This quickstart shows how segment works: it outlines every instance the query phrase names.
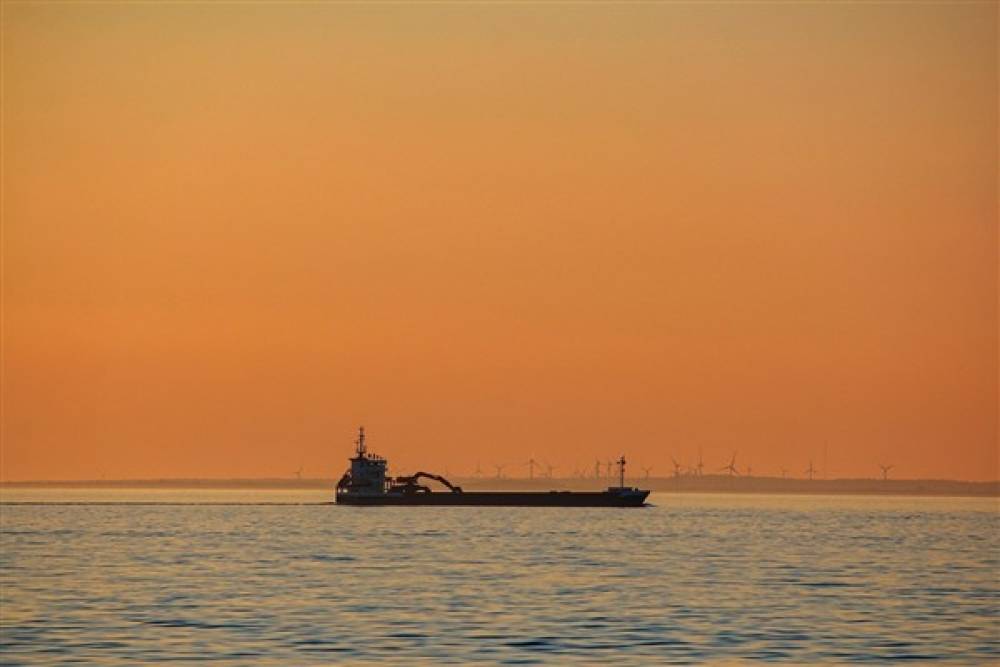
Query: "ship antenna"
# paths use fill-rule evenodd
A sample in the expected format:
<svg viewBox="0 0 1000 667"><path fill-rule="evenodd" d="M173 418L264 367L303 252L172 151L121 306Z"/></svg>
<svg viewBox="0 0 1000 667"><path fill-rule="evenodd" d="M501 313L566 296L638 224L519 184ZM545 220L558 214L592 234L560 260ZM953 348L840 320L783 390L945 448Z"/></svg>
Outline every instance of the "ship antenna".
<svg viewBox="0 0 1000 667"><path fill-rule="evenodd" d="M624 483L625 467L626 461L624 456L622 455L618 462L620 469L620 488L624 488Z"/></svg>
<svg viewBox="0 0 1000 667"><path fill-rule="evenodd" d="M364 426L359 426L359 434L358 438L356 442L357 446L357 453L359 457L364 457L366 453L365 439Z"/></svg>

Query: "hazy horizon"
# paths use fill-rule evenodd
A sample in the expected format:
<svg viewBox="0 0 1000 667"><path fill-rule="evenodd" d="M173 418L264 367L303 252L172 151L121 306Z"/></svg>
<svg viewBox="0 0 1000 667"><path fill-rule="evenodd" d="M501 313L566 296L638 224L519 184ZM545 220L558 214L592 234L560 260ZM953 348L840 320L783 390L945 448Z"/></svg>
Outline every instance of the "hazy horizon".
<svg viewBox="0 0 1000 667"><path fill-rule="evenodd" d="M856 476L823 476L820 472L812 479L803 474L783 476L780 471L755 471L751 474L742 473L732 476L720 471L707 472L701 475L686 472L675 476L672 472L647 474L628 471L625 478L631 483L644 480L709 479L743 479L778 480L804 482L843 482L866 481L914 482L944 482L966 484L991 484L1000 483L1000 479L978 480L947 478L910 477L903 475L893 475L884 480L880 474ZM251 477L194 477L64 478L3 479L0 484L36 484L53 483L114 484L132 482L247 482L277 482L286 483L335 482L343 471L334 474L293 476L267 475ZM604 482L618 480L618 473L596 477L592 474L563 474L555 473L551 476L539 475L530 478L527 473L505 474L499 477L494 474L477 474L473 471L428 471L444 475L452 480L472 480L510 482L532 482L543 483L547 480L560 481L591 481ZM393 476L412 474L417 471L390 471Z"/></svg>

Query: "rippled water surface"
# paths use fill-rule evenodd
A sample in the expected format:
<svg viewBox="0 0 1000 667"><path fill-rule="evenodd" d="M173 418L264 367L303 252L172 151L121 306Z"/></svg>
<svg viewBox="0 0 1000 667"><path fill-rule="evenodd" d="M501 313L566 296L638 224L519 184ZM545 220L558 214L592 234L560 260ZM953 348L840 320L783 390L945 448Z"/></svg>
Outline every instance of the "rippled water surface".
<svg viewBox="0 0 1000 667"><path fill-rule="evenodd" d="M467 663L643 663L762 660L800 663L937 659L973 663L1000 662L1000 513L995 499L964 499L658 495L643 509L470 508L352 508L313 504L268 505L239 503L318 503L328 495L311 492L55 491L3 491L0 559L2 571L1 660L4 664L100 663L127 664L205 659L234 664L409 663L417 661ZM123 501L202 504L115 504Z"/></svg>

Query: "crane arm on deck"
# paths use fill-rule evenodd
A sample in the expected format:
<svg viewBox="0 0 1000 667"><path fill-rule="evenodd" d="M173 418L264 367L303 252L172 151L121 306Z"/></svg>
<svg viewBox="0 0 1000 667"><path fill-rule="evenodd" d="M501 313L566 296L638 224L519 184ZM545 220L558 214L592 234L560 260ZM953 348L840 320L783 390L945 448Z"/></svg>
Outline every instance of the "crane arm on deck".
<svg viewBox="0 0 1000 667"><path fill-rule="evenodd" d="M404 476L396 477L395 482L400 484L411 485L417 485L417 480L422 477L440 482L454 493L462 493L462 487L451 484L447 479L442 476L420 471L411 476Z"/></svg>

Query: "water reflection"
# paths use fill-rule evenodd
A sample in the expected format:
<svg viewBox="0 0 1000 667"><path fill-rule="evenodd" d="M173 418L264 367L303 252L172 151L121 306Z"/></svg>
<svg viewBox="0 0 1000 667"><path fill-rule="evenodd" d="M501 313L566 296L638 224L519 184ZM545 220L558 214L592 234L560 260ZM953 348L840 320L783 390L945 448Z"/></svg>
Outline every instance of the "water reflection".
<svg viewBox="0 0 1000 667"><path fill-rule="evenodd" d="M1 559L3 592L2 661L44 665L74 659L112 664L194 660L207 655L232 664L313 664L337 662L542 662L619 663L754 660L821 662L949 659L967 663L1000 660L1000 522L995 499L660 495L645 510L530 508L351 508L317 505L18 505L14 502L74 502L317 503L330 499L322 492L33 491L3 494Z"/></svg>

